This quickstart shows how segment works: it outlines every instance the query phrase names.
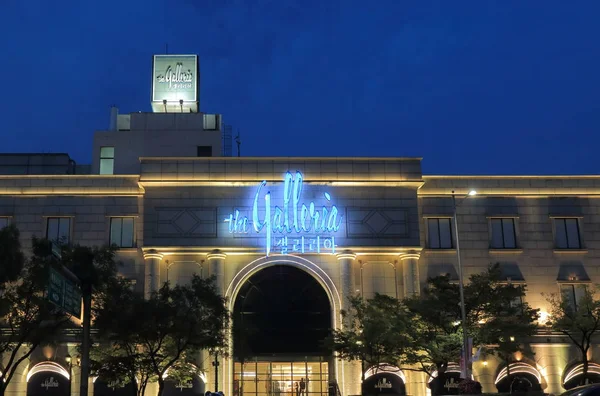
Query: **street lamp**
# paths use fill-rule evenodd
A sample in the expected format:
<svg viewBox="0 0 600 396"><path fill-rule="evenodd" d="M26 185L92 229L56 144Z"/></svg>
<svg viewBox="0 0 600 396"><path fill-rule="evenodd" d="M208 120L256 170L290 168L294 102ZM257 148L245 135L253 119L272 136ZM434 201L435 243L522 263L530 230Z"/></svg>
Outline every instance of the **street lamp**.
<svg viewBox="0 0 600 396"><path fill-rule="evenodd" d="M69 370L69 390L71 393L72 375L72 358L68 352L67 353L65 357L65 360L68 366Z"/></svg>
<svg viewBox="0 0 600 396"><path fill-rule="evenodd" d="M463 338L462 355L463 353L463 365L464 369L463 373L466 380L471 378L469 365L470 357L469 345L467 329L465 304L464 297L464 287L462 266L461 261L459 237L457 218L457 205L454 191L452 191L453 209L453 217L455 233L458 270L459 283L460 303ZM474 190L471 190L465 198L476 195L478 193Z"/></svg>

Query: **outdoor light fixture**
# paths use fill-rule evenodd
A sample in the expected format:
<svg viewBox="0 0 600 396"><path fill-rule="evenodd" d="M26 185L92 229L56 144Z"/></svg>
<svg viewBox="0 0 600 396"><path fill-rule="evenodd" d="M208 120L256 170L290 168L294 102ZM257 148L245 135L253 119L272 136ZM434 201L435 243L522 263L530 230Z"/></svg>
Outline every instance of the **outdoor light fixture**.
<svg viewBox="0 0 600 396"><path fill-rule="evenodd" d="M70 365L71 365L72 359L70 355L68 353L65 357L65 361Z"/></svg>
<svg viewBox="0 0 600 396"><path fill-rule="evenodd" d="M468 194L468 196L472 196L477 195L477 191L475 190L470 190Z"/></svg>
<svg viewBox="0 0 600 396"><path fill-rule="evenodd" d="M515 337L513 336L511 336L510 339L511 342L514 342L515 341Z"/></svg>
<svg viewBox="0 0 600 396"><path fill-rule="evenodd" d="M488 364L487 360L483 361L483 366L487 366Z"/></svg>
<svg viewBox="0 0 600 396"><path fill-rule="evenodd" d="M54 346L49 344L47 345L46 345L42 348L42 352L45 358L48 360L52 359L53 355L54 357L55 350Z"/></svg>

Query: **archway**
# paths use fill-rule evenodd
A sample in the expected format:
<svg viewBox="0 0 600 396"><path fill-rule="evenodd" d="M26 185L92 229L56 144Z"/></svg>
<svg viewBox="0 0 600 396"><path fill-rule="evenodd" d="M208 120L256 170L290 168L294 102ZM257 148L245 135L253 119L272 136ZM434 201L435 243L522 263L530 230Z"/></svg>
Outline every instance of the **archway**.
<svg viewBox="0 0 600 396"><path fill-rule="evenodd" d="M275 262L251 273L238 288L233 305L233 339L234 373L233 394L251 396L267 393L274 396L286 394L301 394L305 396L327 394L327 386L330 356L324 344L332 326L332 309L329 295L313 274L296 266Z"/></svg>
<svg viewBox="0 0 600 396"><path fill-rule="evenodd" d="M34 366L28 371L26 379L27 381L27 396L70 396L70 374L65 368L58 364L53 362L43 362Z"/></svg>
<svg viewBox="0 0 600 396"><path fill-rule="evenodd" d="M533 366L524 362L510 363L510 379L508 376L508 371L506 366L499 373L495 381L495 385L500 393L508 392L519 383L524 384L530 391L540 391L541 389L542 377L539 371Z"/></svg>
<svg viewBox="0 0 600 396"><path fill-rule="evenodd" d="M135 393L135 384L131 382L124 384L117 381L113 381L107 380L100 375L99 377L93 377L93 392L94 396L129 396Z"/></svg>
<svg viewBox="0 0 600 396"><path fill-rule="evenodd" d="M586 380L583 377L583 364L581 363L576 364L572 365L565 370L565 374L563 380L563 386L567 391L575 387L589 383L600 383L600 365L593 362L588 362L588 372Z"/></svg>
<svg viewBox="0 0 600 396"><path fill-rule="evenodd" d="M380 364L382 365L372 367L365 371L365 380L363 386L364 395L372 396L381 395L405 395L406 391L405 386L406 380L404 372L395 366L387 364Z"/></svg>
<svg viewBox="0 0 600 396"><path fill-rule="evenodd" d="M444 375L440 377L438 371L434 371L428 381L427 387L431 390L432 394L457 395L459 394L459 384L461 380L461 370L458 364L452 362L447 365Z"/></svg>

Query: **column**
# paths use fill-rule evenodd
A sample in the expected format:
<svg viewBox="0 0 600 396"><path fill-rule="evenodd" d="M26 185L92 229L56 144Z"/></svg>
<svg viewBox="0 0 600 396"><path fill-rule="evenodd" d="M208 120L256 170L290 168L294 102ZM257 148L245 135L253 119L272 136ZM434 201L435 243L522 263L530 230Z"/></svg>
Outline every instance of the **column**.
<svg viewBox="0 0 600 396"><path fill-rule="evenodd" d="M340 287L341 309L347 309L349 306L349 298L355 294L354 286L355 282L354 278L353 263L356 257L356 255L350 251L345 250L337 255L340 271Z"/></svg>
<svg viewBox="0 0 600 396"><path fill-rule="evenodd" d="M216 280L216 284L217 290L221 295L225 295L224 284L224 263L227 255L219 250L213 250L211 253L207 254L207 259L209 262L209 276L215 276Z"/></svg>
<svg viewBox="0 0 600 396"><path fill-rule="evenodd" d="M227 360L220 357L215 362L214 355L210 355L208 351L204 351L204 357L208 357L208 364L207 379L207 390L214 392L221 391L226 392L225 385L233 380L229 377L229 369L231 364L234 364L232 359ZM224 296L226 292L224 288L224 269L226 254L219 250L213 250L212 252L208 253L206 257L209 263L209 276L214 276L215 278L217 292ZM215 369L218 368L218 384L215 384ZM219 366L215 368L214 363L215 363Z"/></svg>
<svg viewBox="0 0 600 396"><path fill-rule="evenodd" d="M145 294L147 298L150 294L150 293L158 291L161 285L160 282L160 262L164 256L155 250L151 250L144 252L145 268L146 275L145 290Z"/></svg>
<svg viewBox="0 0 600 396"><path fill-rule="evenodd" d="M399 258L402 264L403 279L404 293L404 297L409 297L421 294L420 293L420 284L418 262L420 255L419 253L414 251L406 253L400 255Z"/></svg>
<svg viewBox="0 0 600 396"><path fill-rule="evenodd" d="M346 250L337 255L340 271L340 287L341 309L347 309L350 307L349 298L355 294L355 279L353 265L356 256L353 252ZM344 361L341 365L342 369L343 377L338 376L338 384L343 395L357 395L361 394L361 361L356 361L348 362Z"/></svg>

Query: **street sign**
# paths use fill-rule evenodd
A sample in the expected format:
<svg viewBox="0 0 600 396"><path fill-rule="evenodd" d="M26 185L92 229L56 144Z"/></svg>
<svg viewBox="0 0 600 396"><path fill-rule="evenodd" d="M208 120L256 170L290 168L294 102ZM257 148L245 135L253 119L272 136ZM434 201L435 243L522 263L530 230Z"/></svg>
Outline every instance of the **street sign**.
<svg viewBox="0 0 600 396"><path fill-rule="evenodd" d="M66 277L58 271L53 268L50 268L50 273L47 292L47 299L64 310L69 314L79 319L81 318L81 303L82 295L76 283Z"/></svg>

